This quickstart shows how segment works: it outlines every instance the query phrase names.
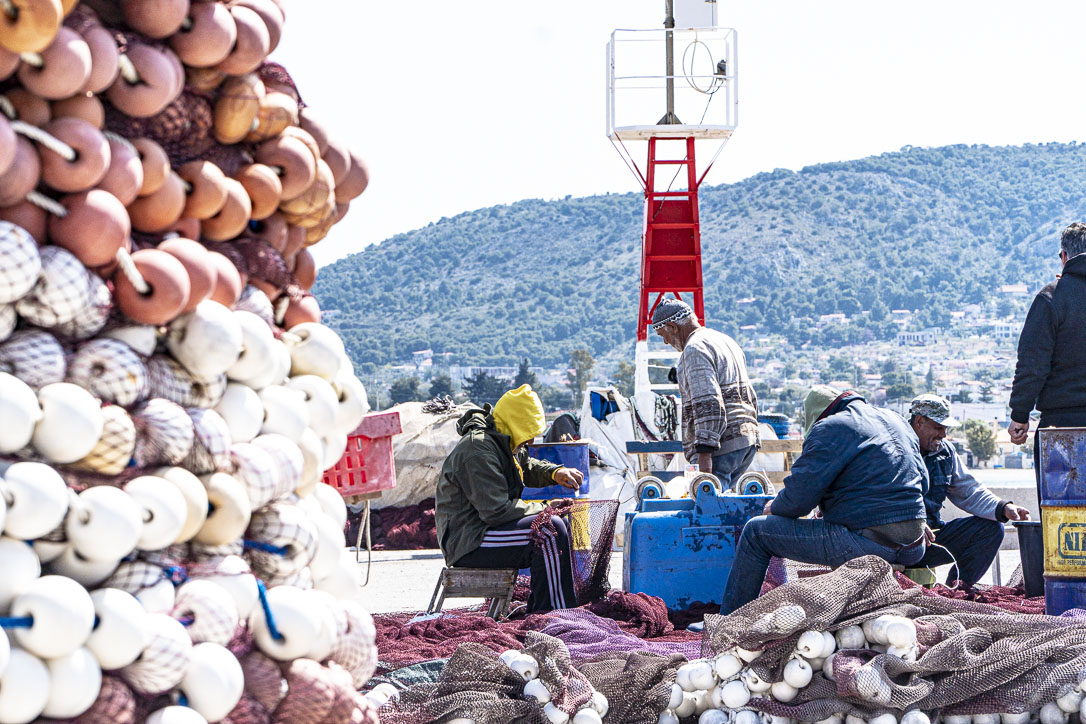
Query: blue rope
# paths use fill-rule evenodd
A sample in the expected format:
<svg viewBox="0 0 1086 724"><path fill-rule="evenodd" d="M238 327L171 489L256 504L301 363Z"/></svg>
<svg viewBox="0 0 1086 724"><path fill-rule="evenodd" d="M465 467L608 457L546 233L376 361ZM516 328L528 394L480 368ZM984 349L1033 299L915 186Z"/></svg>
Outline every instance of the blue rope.
<svg viewBox="0 0 1086 724"><path fill-rule="evenodd" d="M182 566L170 566L163 569L164 577L172 582L175 586L179 586L188 580L187 572Z"/></svg>
<svg viewBox="0 0 1086 724"><path fill-rule="evenodd" d="M277 546L269 543L253 540L243 539L243 547L246 549L254 549L280 556L285 556L288 550L285 546Z"/></svg>
<svg viewBox="0 0 1086 724"><path fill-rule="evenodd" d="M274 640L279 641L283 640L283 636L278 630L275 624L274 618L267 598L267 593L265 585L263 581L257 579L258 592L260 600L266 619L269 632Z"/></svg>
<svg viewBox="0 0 1086 724"><path fill-rule="evenodd" d="M0 628L8 629L9 628L31 628L35 619L31 616L24 616L22 617L0 617Z"/></svg>

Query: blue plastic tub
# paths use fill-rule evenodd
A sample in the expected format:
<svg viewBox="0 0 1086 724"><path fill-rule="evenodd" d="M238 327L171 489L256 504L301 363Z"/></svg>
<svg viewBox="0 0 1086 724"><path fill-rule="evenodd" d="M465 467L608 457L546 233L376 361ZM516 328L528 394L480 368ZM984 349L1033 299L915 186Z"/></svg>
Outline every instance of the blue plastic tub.
<svg viewBox="0 0 1086 724"><path fill-rule="evenodd" d="M1045 601L1045 610L1048 615L1059 615L1072 608L1086 609L1086 579L1078 578L1062 578L1045 575L1044 587Z"/></svg>
<svg viewBox="0 0 1086 724"><path fill-rule="evenodd" d="M575 442L544 443L528 446L528 456L579 470L585 475L581 487L575 491L556 484L543 487L525 487L521 498L527 500L548 500L558 498L575 498L588 497L590 488L589 479L589 442Z"/></svg>

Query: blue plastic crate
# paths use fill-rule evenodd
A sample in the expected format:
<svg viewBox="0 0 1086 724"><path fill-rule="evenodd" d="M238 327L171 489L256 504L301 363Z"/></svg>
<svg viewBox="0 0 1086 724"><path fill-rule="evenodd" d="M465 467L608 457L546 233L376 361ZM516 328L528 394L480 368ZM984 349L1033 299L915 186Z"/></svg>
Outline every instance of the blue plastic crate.
<svg viewBox="0 0 1086 724"><path fill-rule="evenodd" d="M560 443L543 443L529 446L528 453L530 457L577 469L583 473L584 479L580 488L575 491L556 484L543 487L525 487L521 498L525 500L548 500L558 498L575 498L588 497L590 488L589 481L589 442L562 442Z"/></svg>

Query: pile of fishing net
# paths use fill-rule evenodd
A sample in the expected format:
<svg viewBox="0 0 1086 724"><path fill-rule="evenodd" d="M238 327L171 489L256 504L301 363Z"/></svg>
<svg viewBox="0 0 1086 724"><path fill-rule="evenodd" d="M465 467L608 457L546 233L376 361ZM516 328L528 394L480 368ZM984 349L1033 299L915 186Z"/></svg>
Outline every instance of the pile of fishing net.
<svg viewBox="0 0 1086 724"><path fill-rule="evenodd" d="M483 625L473 641L450 649L435 645L430 654L449 657L437 679L407 687L381 711L382 721L539 722L712 722L786 724L790 721L860 724L925 724L939 716L949 724L986 723L1000 720L1024 724L1032 716L1047 724L1066 724L1068 713L1081 705L1080 674L1086 667L1086 620L1021 613L1021 592L1011 587L977 587L971 591L927 590L900 577L881 559L866 556L820 576L798 578L777 587L729 616L707 615L704 638L667 628L666 616L649 597L613 592L592 606L533 616L522 622ZM593 708L592 691L604 695L611 709L605 716ZM517 658L516 651L533 656L538 672ZM623 622L598 616L593 610L609 614ZM497 657L504 647L509 665Z"/></svg>
<svg viewBox="0 0 1086 724"><path fill-rule="evenodd" d="M797 643L805 632L834 632L883 617L899 617L912 627L915 649L900 656L871 648L838 650L787 703L768 696L749 699L748 707L777 716L813 722L848 713L864 719L910 709L947 715L1033 712L1056 699L1063 686L1076 683L1086 661L1086 626L1072 619L1014 614L996 606L944 597L915 586L904 590L888 564L878 558L864 557L821 577L799 580L777 588L729 616L707 617L703 655L713 657L735 650L762 652L743 668L757 675L734 674L741 681L781 682L785 667L796 658Z"/></svg>
<svg viewBox="0 0 1086 724"><path fill-rule="evenodd" d="M415 505L395 506L370 511L371 538L373 550L412 550L433 549L438 547L435 518L435 499L430 497ZM346 535L348 542L357 540L358 528L363 523L364 505L356 505L348 507L349 513Z"/></svg>
<svg viewBox="0 0 1086 724"><path fill-rule="evenodd" d="M1026 596L1024 586L1020 584L1016 586L995 586L949 587L939 583L929 589L924 589L928 594L956 600L988 604L1013 613L1043 615L1045 611L1045 598L1041 596L1031 598ZM918 587L918 585L899 575L899 581L904 588Z"/></svg>
<svg viewBox="0 0 1086 724"><path fill-rule="evenodd" d="M481 724L505 724L509 722L545 724L560 712L577 722L595 712L594 722L605 721L651 724L667 701L675 672L684 659L678 655L668 656L639 652L609 652L574 665L565 643L560 639L540 633L529 632L523 646L501 655L489 648L474 644L462 645L449 660L436 683L416 685L404 690L380 710L381 721L387 724L415 724L428 721L472 721ZM526 685L532 681L539 682L531 686L538 692L535 696L525 696ZM521 659L512 666L507 663L519 652Z"/></svg>
<svg viewBox="0 0 1086 724"><path fill-rule="evenodd" d="M958 581L950 585L938 584L928 587L923 587L900 572L895 572L895 577L901 587L907 589L920 588L929 594L957 600L988 604L1014 613L1031 614L1045 614L1044 596L1027 597L1019 568L1011 576L1007 585L976 585L970 586ZM772 558L761 592L762 595L787 582L824 574L830 570L826 567L801 564L794 561ZM702 616L693 617L686 612L679 612L674 617L678 620L701 620ZM719 609L705 612L717 613Z"/></svg>
<svg viewBox="0 0 1086 724"><path fill-rule="evenodd" d="M518 647L531 632L540 632L562 639L575 663L607 653L646 651L665 655L678 654L691 658L700 655L702 636L682 630L652 631L597 615L588 607L528 615L522 619L495 621L485 615L483 607L450 611L436 618L408 613L374 615L376 642L379 653L378 672L385 674L426 661L450 657L463 643L484 646L496 652ZM643 594L619 594L625 596L639 596ZM662 600L654 599L662 609Z"/></svg>
<svg viewBox="0 0 1086 724"><path fill-rule="evenodd" d="M545 624L540 620L549 618L550 614L529 615L526 619L495 621L480 610L461 610L447 611L441 616L433 617L411 613L379 614L373 616L376 632L376 644L378 651L377 672L385 673L427 660L450 657L463 644L488 647L497 652L519 646L527 633Z"/></svg>

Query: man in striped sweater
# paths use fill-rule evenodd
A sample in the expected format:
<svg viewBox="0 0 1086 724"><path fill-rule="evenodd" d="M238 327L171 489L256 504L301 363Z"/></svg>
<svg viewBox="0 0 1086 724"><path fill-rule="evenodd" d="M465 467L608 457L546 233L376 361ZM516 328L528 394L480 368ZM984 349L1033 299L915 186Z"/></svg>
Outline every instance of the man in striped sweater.
<svg viewBox="0 0 1086 724"><path fill-rule="evenodd" d="M730 487L751 464L759 446L757 398L748 378L743 351L730 336L701 326L689 305L679 299L664 298L653 311L653 328L667 344L681 352L676 372L682 403L683 444L685 456L692 463L696 460L699 470L715 474L725 488Z"/></svg>

